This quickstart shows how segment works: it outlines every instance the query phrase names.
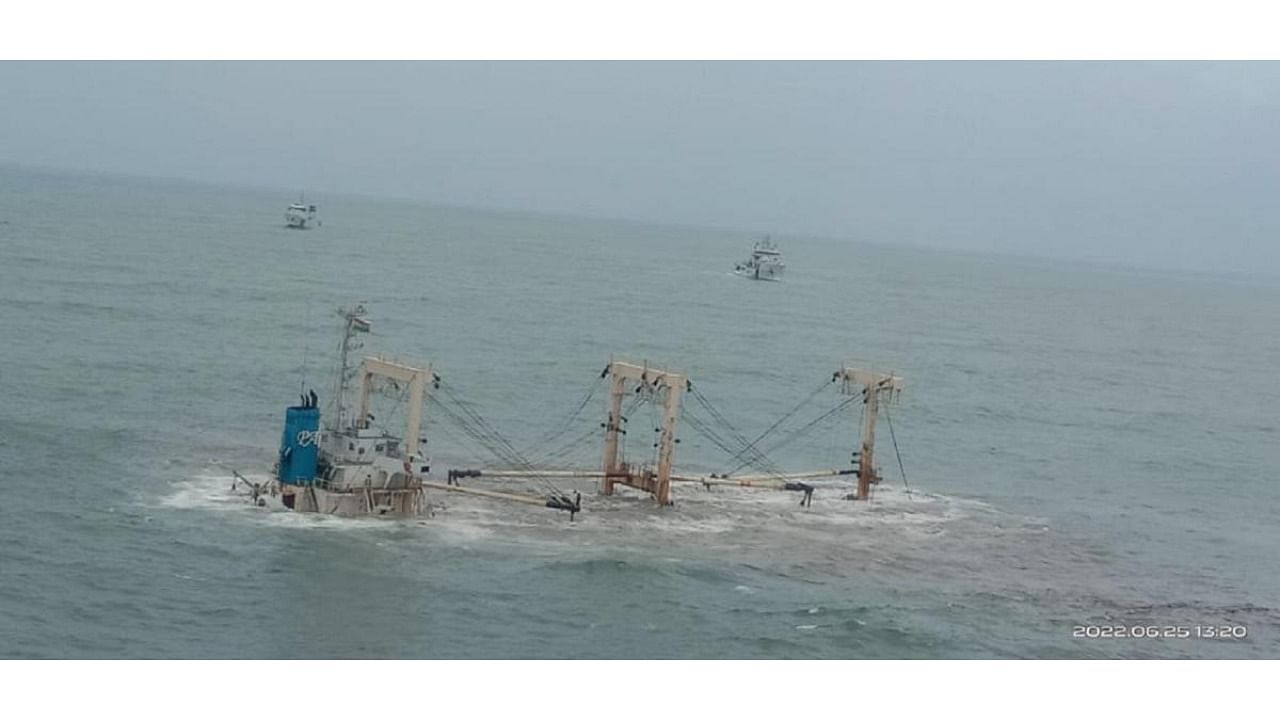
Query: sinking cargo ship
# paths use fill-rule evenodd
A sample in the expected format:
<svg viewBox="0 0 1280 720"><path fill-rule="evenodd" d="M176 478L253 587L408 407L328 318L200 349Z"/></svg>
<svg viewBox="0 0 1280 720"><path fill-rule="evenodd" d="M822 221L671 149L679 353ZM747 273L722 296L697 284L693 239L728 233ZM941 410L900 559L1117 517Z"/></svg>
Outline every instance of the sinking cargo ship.
<svg viewBox="0 0 1280 720"><path fill-rule="evenodd" d="M322 415L319 395L305 388L297 404L286 408L283 432L271 484L252 484L237 473L235 482L243 482L259 505L273 498L292 511L347 516L414 516L425 512L427 490L518 502L568 512L571 519L582 510L580 492L561 490L554 481L595 480L602 495L612 495L622 486L647 494L661 506L672 505L672 483L764 488L803 493L802 506L808 506L817 487L812 481L853 476L858 480L848 499L866 500L880 476L873 462L875 424L881 402L895 399L904 387L901 376L842 365L807 399L753 440L741 436L684 374L648 364L611 359L568 420L574 421L602 384L608 383L607 413L598 430L588 430L573 443L603 442L602 464L595 469L564 469L533 462L468 403L458 398L429 366L416 367L376 356L364 356L356 366L350 356L363 345L357 337L371 330L364 306L338 311L343 323L337 376L328 410ZM864 405L860 443L851 456L851 467L786 473L768 458L761 442L831 384L844 396L838 405L788 435L787 443L858 399ZM428 398L458 429L500 462L499 469L450 469L445 484L431 480L421 415ZM690 415L687 424L728 452L737 466L725 473L679 474L672 468L681 402L688 393L721 428ZM628 461L624 452L628 418L646 401L654 406L653 455L639 462ZM402 435L374 425L369 402L374 394L392 397L403 405L405 423ZM472 486L472 480L529 483L540 489L538 494ZM758 472L735 474L749 465Z"/></svg>

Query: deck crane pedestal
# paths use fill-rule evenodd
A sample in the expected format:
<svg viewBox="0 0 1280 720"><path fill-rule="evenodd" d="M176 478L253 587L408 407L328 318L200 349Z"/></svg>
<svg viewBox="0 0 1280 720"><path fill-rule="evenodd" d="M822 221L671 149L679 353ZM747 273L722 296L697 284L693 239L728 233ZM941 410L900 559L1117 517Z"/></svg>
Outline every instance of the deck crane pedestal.
<svg viewBox="0 0 1280 720"><path fill-rule="evenodd" d="M887 402L897 398L904 386L904 380L895 374L857 368L846 365L834 373L833 379L840 381L842 393L849 395L863 394L864 414L858 460L858 482L854 500L869 500L871 485L881 481L874 468L874 432L882 394Z"/></svg>
<svg viewBox="0 0 1280 720"><path fill-rule="evenodd" d="M681 399L688 382L686 375L612 359L604 374L611 379L608 413L605 424L605 434L600 491L605 495L612 495L616 484L621 484L651 493L660 506L671 505L670 490L673 449ZM658 438L658 457L656 469L641 468L636 471L619 459L619 435L626 432L622 415L622 401L629 383L659 394L663 397L663 415Z"/></svg>

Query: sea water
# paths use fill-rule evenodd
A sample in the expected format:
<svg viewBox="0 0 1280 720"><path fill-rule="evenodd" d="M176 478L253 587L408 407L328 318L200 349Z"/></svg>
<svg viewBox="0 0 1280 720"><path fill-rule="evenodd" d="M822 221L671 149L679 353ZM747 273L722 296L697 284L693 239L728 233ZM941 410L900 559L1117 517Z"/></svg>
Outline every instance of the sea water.
<svg viewBox="0 0 1280 720"><path fill-rule="evenodd" d="M4 167L0 181L0 657L143 658L1167 658L1280 657L1280 522L1280 280L1170 273L899 247L889 238L820 239L775 232L789 268L782 283L751 282L730 273L756 238L742 232L459 208L369 197L315 196L323 226L302 232L283 227L287 192L106 176L81 176ZM612 356L684 370L729 426L687 395L685 408L725 437L754 438L807 397L813 398L761 445L767 449L842 401L830 375L845 362L900 373L907 387L876 428L882 482L868 504L843 500L849 483L824 485L805 508L796 493L677 484L669 509L627 490L605 499L586 481L555 481L556 488L584 492L581 515L431 492L429 515L406 521L307 516L257 507L230 491L232 472L268 479L285 408L307 387L330 399L338 339L337 307L365 302L373 328L362 349L432 366L455 396L530 458L576 438L554 461L567 468L598 468L605 401L598 375ZM856 402L767 453L772 464L791 470L848 467L861 422ZM428 402L424 416L433 472L502 463ZM684 422L675 464L686 472L726 472L740 463ZM1191 627L1246 627L1246 638L1093 638L1082 627ZM640 405L629 418L628 460L652 461L653 405ZM398 430L394 405L380 421Z"/></svg>

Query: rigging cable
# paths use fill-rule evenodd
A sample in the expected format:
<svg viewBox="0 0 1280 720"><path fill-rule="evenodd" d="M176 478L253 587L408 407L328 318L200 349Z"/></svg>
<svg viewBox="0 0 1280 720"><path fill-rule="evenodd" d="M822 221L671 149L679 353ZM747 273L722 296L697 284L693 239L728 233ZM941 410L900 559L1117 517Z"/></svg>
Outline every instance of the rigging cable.
<svg viewBox="0 0 1280 720"><path fill-rule="evenodd" d="M528 465L528 463L514 446L463 400L457 397L450 388L440 381L438 386L458 408L462 412L474 423L477 428L485 433L521 464Z"/></svg>
<svg viewBox="0 0 1280 720"><path fill-rule="evenodd" d="M849 397L834 407L803 426L793 431L787 437L768 448L767 452L772 453L796 440L803 433L815 425L838 412L860 397L855 395ZM729 473L732 474L748 464L747 462L742 462Z"/></svg>
<svg viewBox="0 0 1280 720"><path fill-rule="evenodd" d="M568 455L579 448L584 442L594 437L598 432L600 428L590 428L590 429L556 448L530 457L535 464L542 465L554 460L558 460Z"/></svg>
<svg viewBox="0 0 1280 720"><path fill-rule="evenodd" d="M559 460L574 451L583 443L597 434L602 426L592 427L565 443L553 449L531 454L531 459L538 465L544 465L554 460ZM564 428L550 436L541 443L545 445L549 440L562 435L568 431L570 421L566 421ZM571 419L577 415L594 394L596 385L588 394L586 399L580 403L578 409L571 415ZM625 413L629 413L639 401L637 399Z"/></svg>
<svg viewBox="0 0 1280 720"><path fill-rule="evenodd" d="M750 447L751 443L739 432L733 426L724 415L713 406L710 401L690 382L688 386L690 392L698 403L711 414L713 418L726 428L731 435L743 448L737 453L728 448L724 448L731 456L740 457L742 453L748 453L751 459L742 464L752 464L760 468L768 474L781 475L781 471L766 454L757 449Z"/></svg>
<svg viewBox="0 0 1280 720"><path fill-rule="evenodd" d="M748 446L731 458L731 461L738 460L748 449L756 447L758 443L766 437L801 409L816 396L828 387L827 386L833 381L825 381L808 396L804 399L791 410L782 416L767 429L748 444Z"/></svg>
<svg viewBox="0 0 1280 720"><path fill-rule="evenodd" d="M603 383L604 375L600 375L589 389L586 395L578 404L566 419L561 423L550 433L535 441L527 452L531 452L538 446L543 446L560 437L569 431L573 422L590 401Z"/></svg>
<svg viewBox="0 0 1280 720"><path fill-rule="evenodd" d="M393 404L391 409L383 420L378 426L385 434L392 434L388 427L396 418L397 414L406 403L409 391L409 386L407 385L402 388L395 382L388 383L385 378L379 384L376 393L381 396L393 400ZM399 394L394 396L387 393L387 384L391 384L395 389L399 391ZM362 422L367 421L366 417Z"/></svg>
<svg viewBox="0 0 1280 720"><path fill-rule="evenodd" d="M695 413L686 410L683 416L688 425L708 439L728 455L733 456L736 451L722 435ZM783 473L770 463L765 464L753 457L742 464L750 464L765 473L779 479L783 479Z"/></svg>
<svg viewBox="0 0 1280 720"><path fill-rule="evenodd" d="M435 384L466 417L471 423L460 417L443 403L436 403L463 428L465 432L474 433L476 441L484 442L482 438L487 438L492 445L486 444L486 449L516 469L532 473L537 471L535 466L526 458L503 436L476 411L468 406L463 400L453 393L450 387L437 377ZM548 479L544 477L530 476L558 498L569 498L564 492Z"/></svg>
<svg viewBox="0 0 1280 720"><path fill-rule="evenodd" d="M628 418L643 404L650 400L651 388L646 384L641 384L636 388L635 395L627 407L621 410L619 418L615 419L619 436L618 441L618 461L625 464L627 438L628 434L623 426L623 422L628 422Z"/></svg>
<svg viewBox="0 0 1280 720"><path fill-rule="evenodd" d="M889 403L885 403L884 410L886 419L886 423L889 427L891 438L904 484L905 489L909 499L913 499L907 480L893 427L890 414L888 409Z"/></svg>

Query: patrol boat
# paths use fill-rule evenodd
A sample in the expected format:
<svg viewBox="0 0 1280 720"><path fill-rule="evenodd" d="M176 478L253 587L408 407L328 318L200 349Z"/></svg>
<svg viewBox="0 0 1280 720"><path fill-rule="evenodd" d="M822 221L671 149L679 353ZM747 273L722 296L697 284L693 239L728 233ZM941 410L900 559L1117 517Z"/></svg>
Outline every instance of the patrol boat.
<svg viewBox="0 0 1280 720"><path fill-rule="evenodd" d="M307 205L300 199L299 203L294 203L288 206L285 213L286 227L297 229L306 229L311 225L317 225L321 224L317 218L317 208L315 204Z"/></svg>
<svg viewBox="0 0 1280 720"><path fill-rule="evenodd" d="M757 280L764 280L775 281L780 279L785 268L781 253L767 235L764 239L755 243L750 258L737 264L734 271L737 275Z"/></svg>

